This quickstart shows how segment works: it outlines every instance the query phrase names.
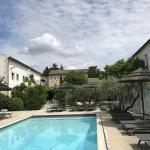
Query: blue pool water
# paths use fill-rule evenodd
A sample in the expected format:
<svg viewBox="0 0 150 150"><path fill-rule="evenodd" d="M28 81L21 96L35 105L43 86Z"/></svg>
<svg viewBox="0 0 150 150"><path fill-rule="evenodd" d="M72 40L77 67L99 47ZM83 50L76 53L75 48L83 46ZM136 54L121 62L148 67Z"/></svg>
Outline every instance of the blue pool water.
<svg viewBox="0 0 150 150"><path fill-rule="evenodd" d="M38 117L30 118L26 120L21 122L2 129L0 129L0 150L97 150L97 137L96 122L96 118L95 116L91 116L81 117L73 116L75 117Z"/></svg>

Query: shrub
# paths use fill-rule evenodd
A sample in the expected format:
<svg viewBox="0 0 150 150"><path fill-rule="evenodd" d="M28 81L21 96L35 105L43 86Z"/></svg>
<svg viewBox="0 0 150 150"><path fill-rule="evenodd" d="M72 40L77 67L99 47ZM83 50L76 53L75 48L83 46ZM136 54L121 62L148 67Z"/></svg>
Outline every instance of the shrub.
<svg viewBox="0 0 150 150"><path fill-rule="evenodd" d="M3 108L8 109L8 104L10 100L10 97L5 95L1 93L0 94L0 109L5 109Z"/></svg>
<svg viewBox="0 0 150 150"><path fill-rule="evenodd" d="M55 90L54 99L58 101L60 105L63 105L64 107L65 103L65 91L63 90Z"/></svg>
<svg viewBox="0 0 150 150"><path fill-rule="evenodd" d="M76 101L84 102L88 102L90 105L90 102L94 100L94 90L93 89L83 88L77 87L79 88L75 89L72 93L73 97Z"/></svg>
<svg viewBox="0 0 150 150"><path fill-rule="evenodd" d="M73 89L67 92L67 97L66 95L67 99L67 104L70 105L76 105L76 102L81 102L85 104L83 105L90 105L94 103L95 105L95 95L96 97L95 93L96 94L94 89L90 88L78 87L75 89Z"/></svg>
<svg viewBox="0 0 150 150"><path fill-rule="evenodd" d="M47 93L47 100L52 100L54 97L55 93L55 89L49 89Z"/></svg>
<svg viewBox="0 0 150 150"><path fill-rule="evenodd" d="M23 83L20 84L20 85L13 88L11 93L12 97L16 97L22 99L23 99L25 95L25 91L27 88L27 86Z"/></svg>
<svg viewBox="0 0 150 150"><path fill-rule="evenodd" d="M46 102L47 98L47 90L44 86L40 85L37 85L33 87L29 87L25 90L25 94L23 98L24 105L25 109L32 110L37 110L41 108Z"/></svg>
<svg viewBox="0 0 150 150"><path fill-rule="evenodd" d="M8 108L10 110L16 111L23 110L23 101L19 98L13 98L9 101Z"/></svg>
<svg viewBox="0 0 150 150"><path fill-rule="evenodd" d="M26 86L25 84L21 84L21 85L14 88L13 87L12 93L12 97L15 98L19 98L23 101L24 109L31 110L36 110L41 108L46 102L47 98L47 94L48 88L45 86L40 85L30 86Z"/></svg>
<svg viewBox="0 0 150 150"><path fill-rule="evenodd" d="M73 95L74 89L70 90L67 90L66 99L67 104L70 106L75 106L76 104L76 100L74 94Z"/></svg>

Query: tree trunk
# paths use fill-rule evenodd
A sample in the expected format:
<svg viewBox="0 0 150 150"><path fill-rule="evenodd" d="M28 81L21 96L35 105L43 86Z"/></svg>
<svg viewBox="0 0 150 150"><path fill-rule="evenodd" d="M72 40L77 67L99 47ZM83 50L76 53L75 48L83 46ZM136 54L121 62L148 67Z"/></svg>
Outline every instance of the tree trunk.
<svg viewBox="0 0 150 150"><path fill-rule="evenodd" d="M135 103L139 97L139 91L137 95L135 98L134 97L132 104L125 109L125 111L127 111L134 106Z"/></svg>

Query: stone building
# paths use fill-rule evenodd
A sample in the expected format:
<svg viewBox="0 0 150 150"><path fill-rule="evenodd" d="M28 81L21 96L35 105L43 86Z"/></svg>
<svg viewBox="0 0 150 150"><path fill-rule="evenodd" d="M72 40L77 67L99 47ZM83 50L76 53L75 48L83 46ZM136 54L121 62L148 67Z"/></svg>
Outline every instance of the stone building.
<svg viewBox="0 0 150 150"><path fill-rule="evenodd" d="M61 81L62 79L63 81L67 73L70 73L68 72L73 70L63 70L57 69L59 70L52 70L49 72L48 81L48 85L51 87L55 87L60 85ZM77 69L79 70L75 70L83 73L84 73L87 78L88 78L88 69Z"/></svg>

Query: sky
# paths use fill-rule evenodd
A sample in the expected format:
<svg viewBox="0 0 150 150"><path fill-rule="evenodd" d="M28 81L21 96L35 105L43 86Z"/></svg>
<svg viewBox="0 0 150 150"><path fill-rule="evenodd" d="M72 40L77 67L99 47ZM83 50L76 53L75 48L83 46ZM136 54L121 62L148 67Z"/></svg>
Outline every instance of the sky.
<svg viewBox="0 0 150 150"><path fill-rule="evenodd" d="M150 37L150 0L0 0L0 53L4 53L9 56L15 57L17 59L38 70L42 71L47 66L51 66L54 62L60 66L62 64L66 69L85 68L95 65L102 68L107 64L112 64L121 59L127 59L133 55Z"/></svg>

